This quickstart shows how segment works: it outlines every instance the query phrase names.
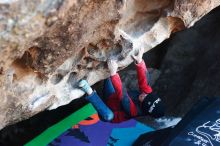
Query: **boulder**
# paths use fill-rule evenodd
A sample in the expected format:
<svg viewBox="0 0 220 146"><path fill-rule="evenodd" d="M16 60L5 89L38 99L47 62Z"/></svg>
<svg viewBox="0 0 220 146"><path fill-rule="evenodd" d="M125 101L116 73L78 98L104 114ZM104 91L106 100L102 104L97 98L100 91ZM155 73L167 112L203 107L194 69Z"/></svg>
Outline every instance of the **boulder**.
<svg viewBox="0 0 220 146"><path fill-rule="evenodd" d="M9 3L4 3L0 5L1 16L3 21L0 21L0 29L2 29L0 43L1 41L0 76L0 92L2 93L0 105L0 129L7 125L27 118L41 111L48 109L53 109L68 103L74 99L79 98L84 94L81 90L77 89L77 84L80 79L87 79L91 85L109 76L108 70L106 66L106 61L111 57L117 58L120 70L128 66L132 61L130 55L135 52L139 47L144 47L146 52L158 45L166 39L170 37L170 34L191 26L203 16L219 5L220 0L201 0L203 1L189 0L184 1L178 0L158 0L154 1L148 0L73 0L64 0L34 1L20 0L18 1L4 1Z"/></svg>
<svg viewBox="0 0 220 146"><path fill-rule="evenodd" d="M219 18L220 14L220 8L218 7L199 21L191 28L173 35L163 46L168 48L167 52L160 64L160 75L153 87L154 91L162 97L166 101L167 111L168 114L178 116L182 116L186 114L200 98L207 97L219 97L220 93L220 83L218 82L220 79L219 73L220 75L220 59L219 61L220 50L219 52L220 46L219 40L220 34L220 30L218 27L220 24Z"/></svg>

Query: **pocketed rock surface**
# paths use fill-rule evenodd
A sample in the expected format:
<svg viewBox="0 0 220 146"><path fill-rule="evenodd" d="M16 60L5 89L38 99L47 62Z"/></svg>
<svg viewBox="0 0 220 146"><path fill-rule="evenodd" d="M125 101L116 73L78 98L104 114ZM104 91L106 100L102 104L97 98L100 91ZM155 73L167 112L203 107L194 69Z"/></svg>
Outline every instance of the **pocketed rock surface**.
<svg viewBox="0 0 220 146"><path fill-rule="evenodd" d="M14 1L0 1L0 52L1 56L0 61L0 92L2 93L0 105L0 129L8 125L30 117L41 111L48 109L53 109L66 104L74 99L79 98L83 95L82 91L76 88L77 82L81 79L87 79L91 85L109 76L106 61L110 58L117 58L120 70L128 66L132 61L130 55L136 51L139 47L144 47L146 52L155 47L169 37L171 33L177 32L191 26L206 14L219 5L220 0L200 0L202 1L190 0L183 1L159 0L154 1L148 0L128 0L126 1L114 0L44 0L40 1L36 0L31 1L25 0Z"/></svg>

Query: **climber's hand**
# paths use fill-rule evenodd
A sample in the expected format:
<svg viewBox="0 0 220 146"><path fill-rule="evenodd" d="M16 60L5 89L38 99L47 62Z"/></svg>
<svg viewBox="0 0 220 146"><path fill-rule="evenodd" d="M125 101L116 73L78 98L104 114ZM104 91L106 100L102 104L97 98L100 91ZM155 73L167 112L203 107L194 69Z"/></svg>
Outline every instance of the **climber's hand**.
<svg viewBox="0 0 220 146"><path fill-rule="evenodd" d="M115 75L117 73L118 65L116 60L108 60L108 62L107 62L110 73L111 76Z"/></svg>
<svg viewBox="0 0 220 146"><path fill-rule="evenodd" d="M144 48L140 48L136 51L138 51L136 55L134 51L134 54L131 55L132 59L138 64L139 63L141 63L144 52Z"/></svg>

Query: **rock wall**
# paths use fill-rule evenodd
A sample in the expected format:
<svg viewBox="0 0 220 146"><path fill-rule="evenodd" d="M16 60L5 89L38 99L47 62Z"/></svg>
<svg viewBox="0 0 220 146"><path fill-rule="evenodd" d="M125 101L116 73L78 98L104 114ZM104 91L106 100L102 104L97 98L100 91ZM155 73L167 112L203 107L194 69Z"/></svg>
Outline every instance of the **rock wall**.
<svg viewBox="0 0 220 146"><path fill-rule="evenodd" d="M191 26L204 15L214 8L219 5L220 0L204 0L200 1L192 0L183 1L159 0L154 1L148 0L126 0L122 1L118 0L72 0L41 1L41 2L20 0L9 4L0 4L3 21L0 21L0 27L3 31L0 33L1 37L1 54L0 62L1 67L0 78L0 92L3 93L0 105L0 109L1 113L0 118L1 123L0 128L4 126L29 117L45 109L52 109L68 103L73 100L82 96L83 92L76 88L77 82L84 77L91 85L109 76L106 66L107 59L113 57L118 59L119 69L122 69L129 65L132 61L130 54L134 53L137 48L141 47L145 47L145 51L152 49L170 36L170 34ZM15 11L10 11L16 7Z"/></svg>
<svg viewBox="0 0 220 146"><path fill-rule="evenodd" d="M219 40L220 34L220 29L217 28L220 24L220 6L214 10L208 15L204 17L191 28L175 35L169 40L165 46L169 48L161 64L160 70L161 72L160 76L153 87L155 92L165 99L167 107L167 113L173 115L183 116L197 103L200 98L207 97L213 98L214 97L220 97L220 83L218 82L220 79L219 73L220 75L220 59L219 61L220 50L219 52L220 46Z"/></svg>

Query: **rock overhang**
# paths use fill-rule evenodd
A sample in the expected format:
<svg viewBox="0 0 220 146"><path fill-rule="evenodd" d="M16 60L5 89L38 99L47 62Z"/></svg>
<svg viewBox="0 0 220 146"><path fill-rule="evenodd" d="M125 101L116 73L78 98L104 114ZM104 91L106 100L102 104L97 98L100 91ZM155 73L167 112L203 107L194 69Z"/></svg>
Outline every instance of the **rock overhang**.
<svg viewBox="0 0 220 146"><path fill-rule="evenodd" d="M175 0L177 1L165 0L159 1L133 0L117 1L119 0L102 1L90 0L76 1L72 2L67 0L63 2L63 7L59 8L58 16L55 20L54 24L46 28L40 36L33 37L31 41L27 39L23 42L28 42L18 53L14 52L18 57L10 58L10 52L2 53L8 62L2 65L4 69L1 78L1 92L3 93L1 105L1 127L29 117L45 109L53 109L57 107L68 103L73 100L82 96L83 92L77 88L77 82L84 77L91 85L109 76L106 66L106 61L108 58L115 57L119 60L118 63L121 70L132 62L130 56L138 47L144 47L146 52L162 42L169 37L171 33L181 30L192 25L212 9L219 5L219 0L205 0L201 1L189 0L185 1Z"/></svg>

